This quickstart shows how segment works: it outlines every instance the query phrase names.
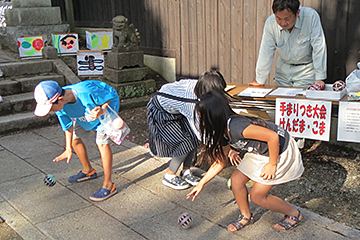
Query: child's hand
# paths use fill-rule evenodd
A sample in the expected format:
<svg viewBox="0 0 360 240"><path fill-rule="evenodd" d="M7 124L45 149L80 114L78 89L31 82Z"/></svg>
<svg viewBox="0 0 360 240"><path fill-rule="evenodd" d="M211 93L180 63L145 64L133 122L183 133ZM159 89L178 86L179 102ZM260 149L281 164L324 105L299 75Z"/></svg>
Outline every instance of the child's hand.
<svg viewBox="0 0 360 240"><path fill-rule="evenodd" d="M262 172L260 176L261 177L265 180L267 180L274 179L275 177L276 170L277 166L275 163L275 165L270 163L268 163L263 167Z"/></svg>
<svg viewBox="0 0 360 240"><path fill-rule="evenodd" d="M105 114L106 110L99 106L96 106L96 107L92 109L89 113L91 118L93 119L97 119L98 118L104 114Z"/></svg>
<svg viewBox="0 0 360 240"><path fill-rule="evenodd" d="M202 191L203 187L203 185L199 184L198 185L194 187L190 193L186 195L186 199L192 198L190 197L193 196L192 201L193 202L200 193Z"/></svg>
<svg viewBox="0 0 360 240"><path fill-rule="evenodd" d="M66 149L63 153L54 159L53 162L59 162L65 160L63 159L67 159L67 163L70 163L71 157L72 159L72 154L73 154L71 149Z"/></svg>
<svg viewBox="0 0 360 240"><path fill-rule="evenodd" d="M230 149L228 155L229 160L230 158L230 162L233 166L235 166L233 165L238 166L238 162L239 164L242 160L239 155L239 152L236 151L232 149Z"/></svg>

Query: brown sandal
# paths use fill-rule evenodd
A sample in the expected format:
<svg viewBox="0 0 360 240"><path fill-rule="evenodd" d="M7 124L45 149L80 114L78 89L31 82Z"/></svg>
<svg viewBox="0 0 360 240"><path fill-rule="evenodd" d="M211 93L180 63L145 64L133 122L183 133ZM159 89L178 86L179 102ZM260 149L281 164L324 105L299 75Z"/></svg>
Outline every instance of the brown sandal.
<svg viewBox="0 0 360 240"><path fill-rule="evenodd" d="M251 215L250 219L249 219L245 217L243 216L245 215L240 214L238 219L235 221L229 224L229 226L232 225L236 228L236 231L232 231L228 230L231 232L235 232L240 230L246 226L253 223L254 221L252 214ZM248 222L244 224L239 221L244 220Z"/></svg>

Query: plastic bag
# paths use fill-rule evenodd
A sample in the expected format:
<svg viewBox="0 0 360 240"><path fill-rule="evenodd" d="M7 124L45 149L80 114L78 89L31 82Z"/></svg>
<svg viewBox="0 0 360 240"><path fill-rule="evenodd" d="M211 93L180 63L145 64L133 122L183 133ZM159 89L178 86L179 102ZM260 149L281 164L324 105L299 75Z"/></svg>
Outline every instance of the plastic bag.
<svg viewBox="0 0 360 240"><path fill-rule="evenodd" d="M112 141L118 145L120 145L124 138L129 134L130 130L130 129L123 119L109 106L106 111L104 115L99 118L100 122L104 126L105 132L110 138Z"/></svg>
<svg viewBox="0 0 360 240"><path fill-rule="evenodd" d="M360 62L358 62L357 65L358 69L353 70L346 78L345 80L346 84L346 90L349 92L360 92Z"/></svg>

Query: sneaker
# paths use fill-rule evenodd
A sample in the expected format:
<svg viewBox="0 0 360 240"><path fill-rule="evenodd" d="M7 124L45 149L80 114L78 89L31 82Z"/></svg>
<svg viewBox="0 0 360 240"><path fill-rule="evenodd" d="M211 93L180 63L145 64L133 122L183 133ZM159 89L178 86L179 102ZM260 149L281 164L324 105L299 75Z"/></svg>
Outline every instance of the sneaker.
<svg viewBox="0 0 360 240"><path fill-rule="evenodd" d="M184 175L182 177L183 181L184 180L188 183L193 186L196 186L198 184L201 179L202 178L197 177L192 173Z"/></svg>
<svg viewBox="0 0 360 240"><path fill-rule="evenodd" d="M181 190L186 189L190 187L188 183L177 176L173 178L170 180L166 180L168 179L163 178L162 183L166 186L170 187L177 190Z"/></svg>
<svg viewBox="0 0 360 240"><path fill-rule="evenodd" d="M91 180L97 178L97 174L95 169L92 169L94 170L87 174L85 174L81 171L76 175L70 176L68 180L71 183L75 183L84 181L89 180Z"/></svg>
<svg viewBox="0 0 360 240"><path fill-rule="evenodd" d="M108 190L104 188L100 188L97 192L93 194L89 197L90 199L90 200L98 202L103 201L109 198L117 193L116 185L114 183L113 186L111 190Z"/></svg>

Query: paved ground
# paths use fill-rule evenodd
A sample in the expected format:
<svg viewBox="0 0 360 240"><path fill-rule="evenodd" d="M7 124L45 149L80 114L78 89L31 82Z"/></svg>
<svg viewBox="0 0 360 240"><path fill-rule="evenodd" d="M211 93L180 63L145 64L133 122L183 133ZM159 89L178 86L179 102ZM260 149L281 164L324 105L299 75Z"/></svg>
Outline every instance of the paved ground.
<svg viewBox="0 0 360 240"><path fill-rule="evenodd" d="M53 163L52 159L61 153L64 147L64 137L59 125L34 130L0 137L0 216L24 239L174 239L316 239L360 239L360 231L348 227L303 209L304 219L301 225L289 232L278 232L271 227L282 215L251 206L256 222L235 234L227 232L227 224L236 218L239 213L231 192L226 188L226 179L217 177L207 184L195 203L184 198L190 190L178 191L162 186L161 181L168 164L166 159L155 159L150 156L147 149L126 141L120 146L112 146L114 153L113 180L117 186L119 193L104 202L94 203L87 198L100 187L103 178L76 184L68 184L67 177L80 171L80 162L75 155L69 165L65 162ZM87 143L90 157L99 174L102 175L101 161L96 147L91 138ZM186 211L193 217L193 226L185 231L177 223L177 216ZM43 179L46 174L53 174L58 182L53 188L43 185Z"/></svg>

